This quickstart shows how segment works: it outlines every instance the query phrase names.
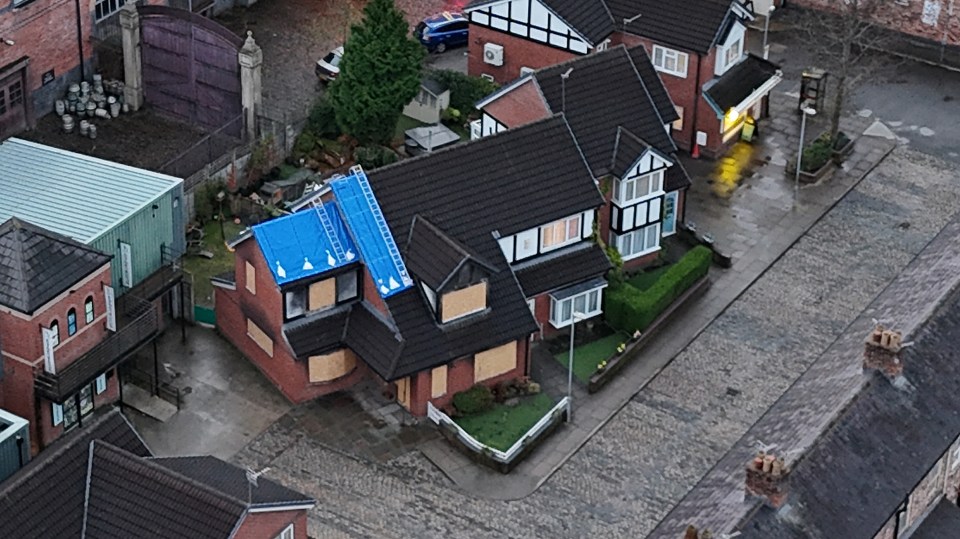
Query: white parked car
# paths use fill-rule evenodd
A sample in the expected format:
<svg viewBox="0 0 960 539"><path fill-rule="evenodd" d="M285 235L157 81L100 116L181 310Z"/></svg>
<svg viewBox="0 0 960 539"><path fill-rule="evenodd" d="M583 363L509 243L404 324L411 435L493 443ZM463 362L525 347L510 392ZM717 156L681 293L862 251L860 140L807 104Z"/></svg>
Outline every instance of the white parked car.
<svg viewBox="0 0 960 539"><path fill-rule="evenodd" d="M338 46L321 59L317 61L315 72L318 78L322 81L331 81L337 78L339 71L339 66L343 56L344 52L343 46Z"/></svg>

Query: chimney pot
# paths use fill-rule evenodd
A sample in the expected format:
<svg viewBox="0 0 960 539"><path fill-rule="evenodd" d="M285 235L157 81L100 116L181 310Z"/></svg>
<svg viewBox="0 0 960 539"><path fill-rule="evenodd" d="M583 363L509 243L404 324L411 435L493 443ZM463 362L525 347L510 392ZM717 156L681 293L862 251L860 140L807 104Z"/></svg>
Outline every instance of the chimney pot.
<svg viewBox="0 0 960 539"><path fill-rule="evenodd" d="M868 336L866 340L863 358L863 370L878 370L891 379L902 374L902 364L899 357L899 353L901 349L902 335L899 331L888 330L878 324Z"/></svg>
<svg viewBox="0 0 960 539"><path fill-rule="evenodd" d="M775 508L780 508L787 498L787 483L790 471L786 465L783 458L778 458L771 454L759 455L751 460L746 467L746 477L745 488L749 494L765 498L767 504ZM760 468L756 465L760 461Z"/></svg>

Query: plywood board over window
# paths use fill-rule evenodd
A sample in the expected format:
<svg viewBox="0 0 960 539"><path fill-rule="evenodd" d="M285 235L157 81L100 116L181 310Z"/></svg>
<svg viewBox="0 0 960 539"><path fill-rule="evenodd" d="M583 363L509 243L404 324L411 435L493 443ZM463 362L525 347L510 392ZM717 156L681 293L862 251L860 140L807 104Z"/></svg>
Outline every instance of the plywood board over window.
<svg viewBox="0 0 960 539"><path fill-rule="evenodd" d="M320 383L332 381L340 378L352 372L356 366L356 359L354 354L348 349L341 349L325 355L310 356L308 362L308 374L310 383Z"/></svg>
<svg viewBox="0 0 960 539"><path fill-rule="evenodd" d="M474 382L479 382L502 374L508 372L516 367L517 363L517 342L513 341L504 345L481 352L475 355L474 360Z"/></svg>
<svg viewBox="0 0 960 539"><path fill-rule="evenodd" d="M442 322L446 322L476 312L480 311L486 308L487 289L487 283L484 281L472 286L443 294L441 309Z"/></svg>
<svg viewBox="0 0 960 539"><path fill-rule="evenodd" d="M271 357L273 357L273 340L258 326L251 320L247 318L247 334L253 341Z"/></svg>
<svg viewBox="0 0 960 539"><path fill-rule="evenodd" d="M309 287L309 305L308 310L312 311L334 305L336 301L336 290L335 279L330 278L313 283Z"/></svg>
<svg viewBox="0 0 960 539"><path fill-rule="evenodd" d="M404 378L396 381L397 395L397 401L403 406L409 410L410 408L410 377Z"/></svg>
<svg viewBox="0 0 960 539"><path fill-rule="evenodd" d="M431 384L432 388L431 393L431 398L437 398L447 394L447 383L448 375L447 366L443 365L432 370L431 375Z"/></svg>
<svg viewBox="0 0 960 539"><path fill-rule="evenodd" d="M256 274L254 266L248 261L245 261L245 286L248 291L252 294L256 295Z"/></svg>

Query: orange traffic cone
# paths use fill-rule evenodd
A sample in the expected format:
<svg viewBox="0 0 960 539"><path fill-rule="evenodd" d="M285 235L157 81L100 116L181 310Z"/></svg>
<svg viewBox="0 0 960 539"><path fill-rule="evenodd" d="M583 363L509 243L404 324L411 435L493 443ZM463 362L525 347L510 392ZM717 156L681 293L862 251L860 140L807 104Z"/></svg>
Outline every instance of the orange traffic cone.
<svg viewBox="0 0 960 539"><path fill-rule="evenodd" d="M700 155L699 144L695 144L691 152L691 157L695 159L699 159Z"/></svg>

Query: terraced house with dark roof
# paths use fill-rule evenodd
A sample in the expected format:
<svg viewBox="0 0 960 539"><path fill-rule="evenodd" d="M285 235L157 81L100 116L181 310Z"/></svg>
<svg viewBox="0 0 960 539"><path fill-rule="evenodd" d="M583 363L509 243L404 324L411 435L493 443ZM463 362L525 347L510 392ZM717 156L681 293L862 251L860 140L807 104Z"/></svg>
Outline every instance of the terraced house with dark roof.
<svg viewBox="0 0 960 539"><path fill-rule="evenodd" d="M480 101L477 105L482 114L473 131L484 136L521 126L562 111L595 178L599 180L606 203L599 212L598 233L608 244L616 247L628 268L642 266L658 256L662 238L674 234L683 218L684 196L690 185L689 176L675 156L677 149L669 134L671 123L679 119L673 105L642 46L629 49L620 44L606 51L579 58L524 76ZM617 87L619 98L615 100L597 99L596 91L598 87Z"/></svg>
<svg viewBox="0 0 960 539"><path fill-rule="evenodd" d="M679 148L718 156L736 140L747 118L758 119L767 116L767 95L782 80L778 67L761 58L745 53L746 23L753 18L749 2L737 0L473 0L465 10L470 17L470 33L468 71L471 75L487 77L502 83L507 83L526 73L608 49L619 44L645 47L675 106L678 119L672 122L672 135ZM598 102L610 103L622 97L619 88L597 84L593 91Z"/></svg>
<svg viewBox="0 0 960 539"><path fill-rule="evenodd" d="M0 537L71 538L97 537L118 538L148 537L158 539L307 539L306 512L316 504L315 500L262 476L262 471L245 470L214 457L155 457L120 412L114 410L96 416L87 429L69 434L0 485Z"/></svg>
<svg viewBox="0 0 960 539"><path fill-rule="evenodd" d="M591 236L602 197L564 119L559 116L370 172L369 178L359 169L310 196L302 210L257 226L236 242L236 271L214 280L218 329L261 369L288 398L298 402L336 391L370 376L415 415L425 415L427 401L444 407L455 394L477 383L492 384L528 374L530 337L570 325L573 311L599 316L609 261Z"/></svg>

